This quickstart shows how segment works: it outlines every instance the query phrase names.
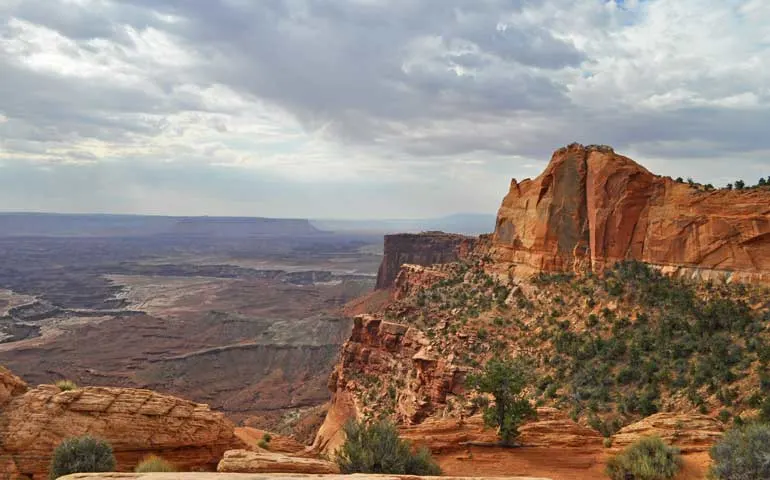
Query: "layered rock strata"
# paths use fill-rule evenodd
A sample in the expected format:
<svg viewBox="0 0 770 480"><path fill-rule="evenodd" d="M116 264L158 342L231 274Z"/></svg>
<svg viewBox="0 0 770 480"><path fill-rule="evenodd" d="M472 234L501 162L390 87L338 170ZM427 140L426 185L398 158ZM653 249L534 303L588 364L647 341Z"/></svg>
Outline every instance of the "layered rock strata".
<svg viewBox="0 0 770 480"><path fill-rule="evenodd" d="M376 289L389 289L396 280L402 265L409 264L428 266L456 261L473 248L474 239L463 235L451 234L440 232L427 232L418 234L404 234L386 235L384 239L384 256L378 272Z"/></svg>
<svg viewBox="0 0 770 480"><path fill-rule="evenodd" d="M52 453L58 444L68 437L88 434L108 441L112 445L120 471L131 471L142 458L149 454L158 454L182 470L214 470L225 451L243 445L234 435L234 425L220 413L210 410L208 406L147 390L100 387L86 387L64 392L54 385L44 385L31 389L5 369L0 371L0 457L4 461L0 467L14 479L31 478L35 480L47 478Z"/></svg>

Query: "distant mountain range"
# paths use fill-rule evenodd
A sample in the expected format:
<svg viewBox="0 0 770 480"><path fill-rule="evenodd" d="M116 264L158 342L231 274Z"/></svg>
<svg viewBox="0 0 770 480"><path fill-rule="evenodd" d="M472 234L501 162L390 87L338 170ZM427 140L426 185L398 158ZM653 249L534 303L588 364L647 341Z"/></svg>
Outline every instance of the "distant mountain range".
<svg viewBox="0 0 770 480"><path fill-rule="evenodd" d="M0 213L0 237L39 236L60 236L64 237L95 236L109 237L163 235L232 237L258 235L314 235L332 232L381 234L396 233L413 233L425 231L441 231L471 235L493 232L495 224L495 216L486 214L456 214L443 217L422 219L373 219L351 220L323 219L286 219L255 217L226 217L196 216L190 217L104 214L13 213Z"/></svg>
<svg viewBox="0 0 770 480"><path fill-rule="evenodd" d="M0 213L0 237L37 236L61 236L65 237L90 236L110 237L168 235L216 237L244 237L256 235L312 235L322 233L305 219L283 219L248 217L184 217L128 215L92 214L11 213Z"/></svg>
<svg viewBox="0 0 770 480"><path fill-rule="evenodd" d="M388 233L413 233L425 231L440 231L470 235L475 235L492 232L495 227L495 214L486 214L464 213L435 218L419 219L352 220L318 219L311 219L311 223L321 230L342 232L346 231Z"/></svg>

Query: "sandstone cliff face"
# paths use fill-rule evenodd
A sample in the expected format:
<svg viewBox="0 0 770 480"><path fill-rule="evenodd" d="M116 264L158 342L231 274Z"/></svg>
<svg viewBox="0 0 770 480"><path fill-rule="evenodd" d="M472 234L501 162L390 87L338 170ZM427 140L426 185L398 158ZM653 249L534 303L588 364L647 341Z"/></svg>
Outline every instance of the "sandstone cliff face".
<svg viewBox="0 0 770 480"><path fill-rule="evenodd" d="M427 266L437 264L453 262L464 255L473 246L473 238L465 236L440 232L428 232L419 234L406 234L386 235L384 241L384 256L378 272L376 289L388 289L395 281L402 265L411 264Z"/></svg>
<svg viewBox="0 0 770 480"><path fill-rule="evenodd" d="M368 417L374 413L389 413L402 424L419 423L439 406L444 404L449 393L460 388L465 371L430 348L430 342L420 330L406 325L392 323L367 315L360 315L354 319L354 327L349 340L343 347L340 360L330 378L329 386L333 393L332 405L313 446L318 450L326 452L334 451L344 440L341 428L348 419ZM394 376L400 377L400 386L385 390L380 379Z"/></svg>
<svg viewBox="0 0 770 480"><path fill-rule="evenodd" d="M634 259L663 267L673 273L679 272L705 277L726 276L749 282L770 282L770 189L756 189L741 191L705 191L652 174L629 158L616 154L610 147L572 144L555 152L546 170L534 180L514 181L499 210L491 253L495 260L512 266L517 276L538 272L600 270L620 260Z"/></svg>
<svg viewBox="0 0 770 480"><path fill-rule="evenodd" d="M44 385L29 390L16 386L13 394L0 410L0 456L7 464L0 465L15 478L47 479L51 455L56 446L67 437L89 434L107 440L114 448L120 471L131 471L141 458L150 453L161 455L182 469L214 469L225 450L241 445L234 435L234 425L220 413L211 411L207 406L146 390L98 387L87 387L63 392L53 385ZM0 371L0 386L18 383L16 378L6 371Z"/></svg>

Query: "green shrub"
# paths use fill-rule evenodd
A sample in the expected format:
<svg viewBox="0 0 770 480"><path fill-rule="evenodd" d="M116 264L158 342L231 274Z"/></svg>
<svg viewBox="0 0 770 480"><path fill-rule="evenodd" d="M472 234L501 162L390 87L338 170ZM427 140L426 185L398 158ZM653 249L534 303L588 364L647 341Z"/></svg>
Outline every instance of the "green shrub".
<svg viewBox="0 0 770 480"><path fill-rule="evenodd" d="M665 480L674 478L681 467L681 458L679 449L669 446L658 437L645 437L631 445L615 456L609 459L606 469L608 476L614 480L625 480L628 474L633 475L634 480Z"/></svg>
<svg viewBox="0 0 770 480"><path fill-rule="evenodd" d="M712 479L725 480L764 479L770 478L770 425L754 423L731 429L724 436L717 444L712 447L710 454L713 461L710 474Z"/></svg>
<svg viewBox="0 0 770 480"><path fill-rule="evenodd" d="M264 440L265 439L260 439L257 443L258 447L263 449L265 450L269 450L269 443Z"/></svg>
<svg viewBox="0 0 770 480"><path fill-rule="evenodd" d="M154 455L148 455L136 466L134 471L137 473L169 472L175 472L177 471L175 466L161 457Z"/></svg>
<svg viewBox="0 0 770 480"><path fill-rule="evenodd" d="M59 391L67 391L76 390L78 387L76 383L70 380L63 380L57 381L55 385L61 390Z"/></svg>
<svg viewBox="0 0 770 480"><path fill-rule="evenodd" d="M346 441L337 453L336 461L344 474L357 473L392 474L413 475L440 475L441 471L425 447L413 453L410 443L399 438L397 429L393 424L387 421L383 421L367 424L351 421L344 426Z"/></svg>
<svg viewBox="0 0 770 480"><path fill-rule="evenodd" d="M112 448L108 442L85 435L87 436L68 438L58 445L54 451L50 468L49 478L53 480L62 476L74 473L89 473L110 472L115 469L116 463Z"/></svg>
<svg viewBox="0 0 770 480"><path fill-rule="evenodd" d="M264 442L269 443L271 442L272 438L271 434L266 432L266 433L263 434L262 439Z"/></svg>

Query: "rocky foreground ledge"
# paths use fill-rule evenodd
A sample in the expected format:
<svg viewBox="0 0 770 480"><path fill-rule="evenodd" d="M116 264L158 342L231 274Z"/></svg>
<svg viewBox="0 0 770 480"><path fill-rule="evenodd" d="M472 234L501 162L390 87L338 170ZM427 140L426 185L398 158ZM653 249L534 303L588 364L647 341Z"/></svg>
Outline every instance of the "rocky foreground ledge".
<svg viewBox="0 0 770 480"><path fill-rule="evenodd" d="M204 473L97 473L95 474L76 474L60 477L60 480L417 480L421 479L452 480L552 480L544 477L453 477L449 476L433 477L424 477L408 475L386 475L364 474L345 475L275 474Z"/></svg>

